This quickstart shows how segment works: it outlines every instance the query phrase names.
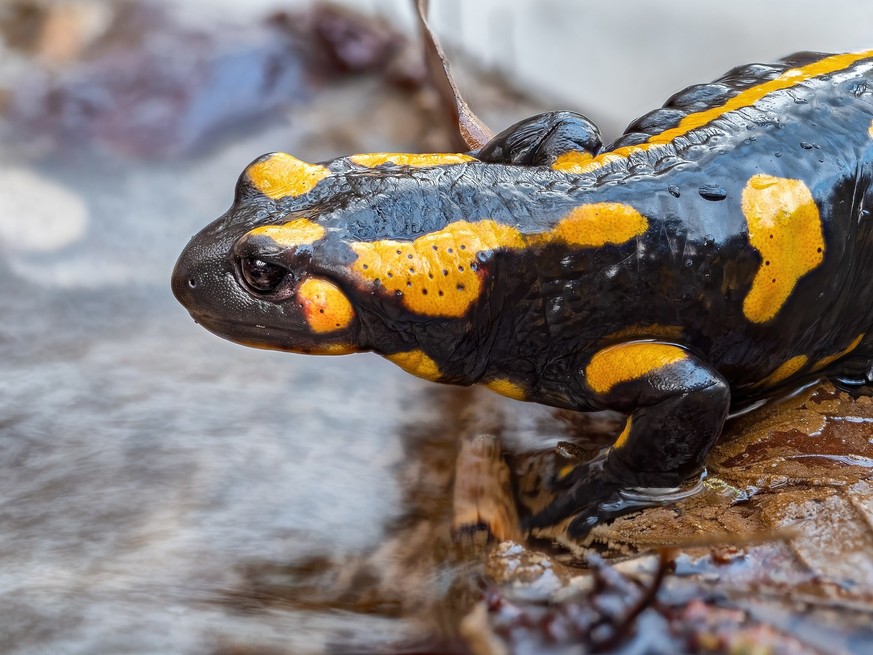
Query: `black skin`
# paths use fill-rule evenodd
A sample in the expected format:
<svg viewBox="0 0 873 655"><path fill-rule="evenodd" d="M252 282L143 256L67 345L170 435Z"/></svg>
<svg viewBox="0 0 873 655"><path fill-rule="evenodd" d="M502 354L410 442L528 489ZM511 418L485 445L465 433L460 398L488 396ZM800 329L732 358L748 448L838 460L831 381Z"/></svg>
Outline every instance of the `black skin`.
<svg viewBox="0 0 873 655"><path fill-rule="evenodd" d="M669 152L647 151L588 173L571 175L550 169L555 159L570 151L595 154L638 143L678 124L686 114L719 106L744 90L826 56L805 52L779 64L742 66L711 85L699 85L673 96L666 107L637 120L617 142L603 148L597 128L585 117L569 112L552 112L521 121L472 154L481 161L427 168L388 165L365 170L342 158L325 163L332 173L306 194L272 201L258 192L243 174L230 212L199 233L181 256L173 276L173 292L199 322L220 336L256 346L307 352L333 342L386 355L419 349L439 365L440 382L466 385L508 378L523 388L525 400L583 411L609 409L629 415L633 424L626 442L591 463L578 462L571 474L552 478L557 500L527 521L528 527L550 525L572 517L569 533L581 537L596 523L630 510L621 493L635 487L674 487L699 473L729 413L827 375L844 386L868 385L873 379L873 226L868 209L873 203L873 140L867 132L873 118L873 76L865 59L841 72L771 93L751 107L728 113L675 141ZM357 256L347 244L387 239L409 241L458 221L495 220L532 235L547 231L573 208L593 201L629 204L650 221L646 233L622 243L586 249L553 243L482 252L474 263L484 280L480 298L458 319L411 313L394 294L367 286L348 269ZM739 200L750 178L758 173L805 182L821 216L825 247L824 262L802 277L774 318L761 324L746 319L741 308L763 259L751 243ZM604 347L641 340L679 345L688 356L597 393L585 382L585 367ZM311 334L292 306L294 286L310 275L332 279L352 301L357 316L347 327L325 337ZM303 216L327 228L325 239L290 249L244 237L253 227L284 223ZM240 267L249 257L278 269L280 283L266 294L246 284ZM785 361L805 355L811 363L775 386L759 384ZM867 335L852 353L815 372L810 364L844 349L861 333Z"/></svg>

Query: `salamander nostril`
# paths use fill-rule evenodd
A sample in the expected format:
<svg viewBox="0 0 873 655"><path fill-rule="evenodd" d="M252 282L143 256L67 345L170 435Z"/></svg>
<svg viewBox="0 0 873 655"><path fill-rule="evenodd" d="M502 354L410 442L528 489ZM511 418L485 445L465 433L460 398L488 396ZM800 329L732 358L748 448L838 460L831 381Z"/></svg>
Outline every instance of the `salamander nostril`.
<svg viewBox="0 0 873 655"><path fill-rule="evenodd" d="M189 277L187 281L188 287L192 289L194 289L198 286L198 282L196 278L194 277Z"/></svg>

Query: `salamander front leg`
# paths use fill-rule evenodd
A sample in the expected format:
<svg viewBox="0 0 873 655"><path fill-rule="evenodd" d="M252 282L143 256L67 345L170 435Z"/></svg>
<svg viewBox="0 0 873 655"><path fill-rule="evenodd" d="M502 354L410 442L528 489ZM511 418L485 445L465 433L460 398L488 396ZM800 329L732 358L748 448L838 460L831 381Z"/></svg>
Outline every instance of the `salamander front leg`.
<svg viewBox="0 0 873 655"><path fill-rule="evenodd" d="M588 462L571 462L554 471L552 485L558 495L552 503L528 519L526 527L533 528L556 524L571 516L575 516L568 529L571 536L581 537L596 524L645 505L659 504L654 494L647 503L645 495L635 489L676 487L702 470L707 456L722 429L731 402L728 383L713 368L682 348L671 344L650 342L631 342L608 347L596 354L584 369L585 386L601 406L629 415L624 430L606 453Z"/></svg>
<svg viewBox="0 0 873 655"><path fill-rule="evenodd" d="M590 159L602 149L601 135L596 125L583 115L568 111L555 111L536 115L522 120L495 136L477 151L473 153L479 159L486 162L526 166L551 166L562 157L570 157Z"/></svg>

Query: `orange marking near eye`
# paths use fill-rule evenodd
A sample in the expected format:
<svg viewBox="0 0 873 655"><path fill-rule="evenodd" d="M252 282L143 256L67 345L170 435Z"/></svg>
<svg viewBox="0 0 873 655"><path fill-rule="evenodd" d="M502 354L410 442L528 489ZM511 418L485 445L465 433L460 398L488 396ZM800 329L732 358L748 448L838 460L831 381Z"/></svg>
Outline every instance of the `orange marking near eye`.
<svg viewBox="0 0 873 655"><path fill-rule="evenodd" d="M261 236L268 237L281 246L290 248L310 244L324 237L326 231L324 227L308 219L300 218L281 225L274 225L258 227L247 233L246 238Z"/></svg>
<svg viewBox="0 0 873 655"><path fill-rule="evenodd" d="M521 385L504 378L496 379L486 383L485 386L491 390L503 396L517 400L524 400L526 396L526 392Z"/></svg>
<svg viewBox="0 0 873 655"><path fill-rule="evenodd" d="M305 319L311 330L316 333L327 333L336 331L347 327L355 317L355 311L345 294L334 284L327 280L319 278L308 278L300 286L297 291L297 300L300 304Z"/></svg>
<svg viewBox="0 0 873 655"><path fill-rule="evenodd" d="M765 387L774 386L794 375L804 367L808 361L807 355L799 355L789 359L782 364L766 378L754 385L757 387Z"/></svg>
<svg viewBox="0 0 873 655"><path fill-rule="evenodd" d="M438 366L436 362L421 350L420 349L386 355L387 359L402 369L411 374L424 379L434 381L440 378L441 374Z"/></svg>
<svg viewBox="0 0 873 655"><path fill-rule="evenodd" d="M613 161L626 159L632 154L666 146L676 139L719 118L729 112L752 106L771 93L796 86L816 77L838 72L873 56L873 50L857 53L833 55L803 67L787 70L775 79L753 86L734 96L721 105L687 115L677 126L652 136L645 143L619 148L613 151L603 153L586 162L576 162L569 160L554 164L552 168L566 172L578 174L592 171Z"/></svg>
<svg viewBox="0 0 873 655"><path fill-rule="evenodd" d="M844 349L836 353L824 357L818 360L813 366L811 370L816 371L820 370L837 360L847 355L856 349L861 343L866 333L861 333L854 339L852 343Z"/></svg>
<svg viewBox="0 0 873 655"><path fill-rule="evenodd" d="M329 170L324 166L311 164L301 161L286 153L272 153L262 160L250 165L245 172L254 187L269 198L274 199L290 196L301 196L312 190L316 184L330 174Z"/></svg>
<svg viewBox="0 0 873 655"><path fill-rule="evenodd" d="M825 245L820 214L809 189L803 181L756 174L749 181L742 194L742 209L747 221L750 243L760 254L763 260L743 304L743 312L751 322L764 323L774 318L788 299L799 279L823 262Z"/></svg>
<svg viewBox="0 0 873 655"><path fill-rule="evenodd" d="M477 161L474 157L460 153L366 153L349 156L349 160L359 166L371 168L390 163L399 166L426 167L450 165L468 162Z"/></svg>
<svg viewBox="0 0 873 655"><path fill-rule="evenodd" d="M598 394L605 394L618 384L637 380L657 370L688 358L686 351L675 345L650 342L633 342L606 347L594 355L585 370L586 381L589 387Z"/></svg>

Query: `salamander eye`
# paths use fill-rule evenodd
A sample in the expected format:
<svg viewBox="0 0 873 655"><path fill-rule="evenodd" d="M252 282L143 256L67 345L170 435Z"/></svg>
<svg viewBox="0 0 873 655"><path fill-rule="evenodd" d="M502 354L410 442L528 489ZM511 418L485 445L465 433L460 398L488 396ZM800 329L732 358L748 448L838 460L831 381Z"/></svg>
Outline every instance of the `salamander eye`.
<svg viewBox="0 0 873 655"><path fill-rule="evenodd" d="M289 272L288 270L280 266L268 263L255 257L249 257L241 260L240 265L242 276L247 284L252 288L260 292L268 292L275 289Z"/></svg>

